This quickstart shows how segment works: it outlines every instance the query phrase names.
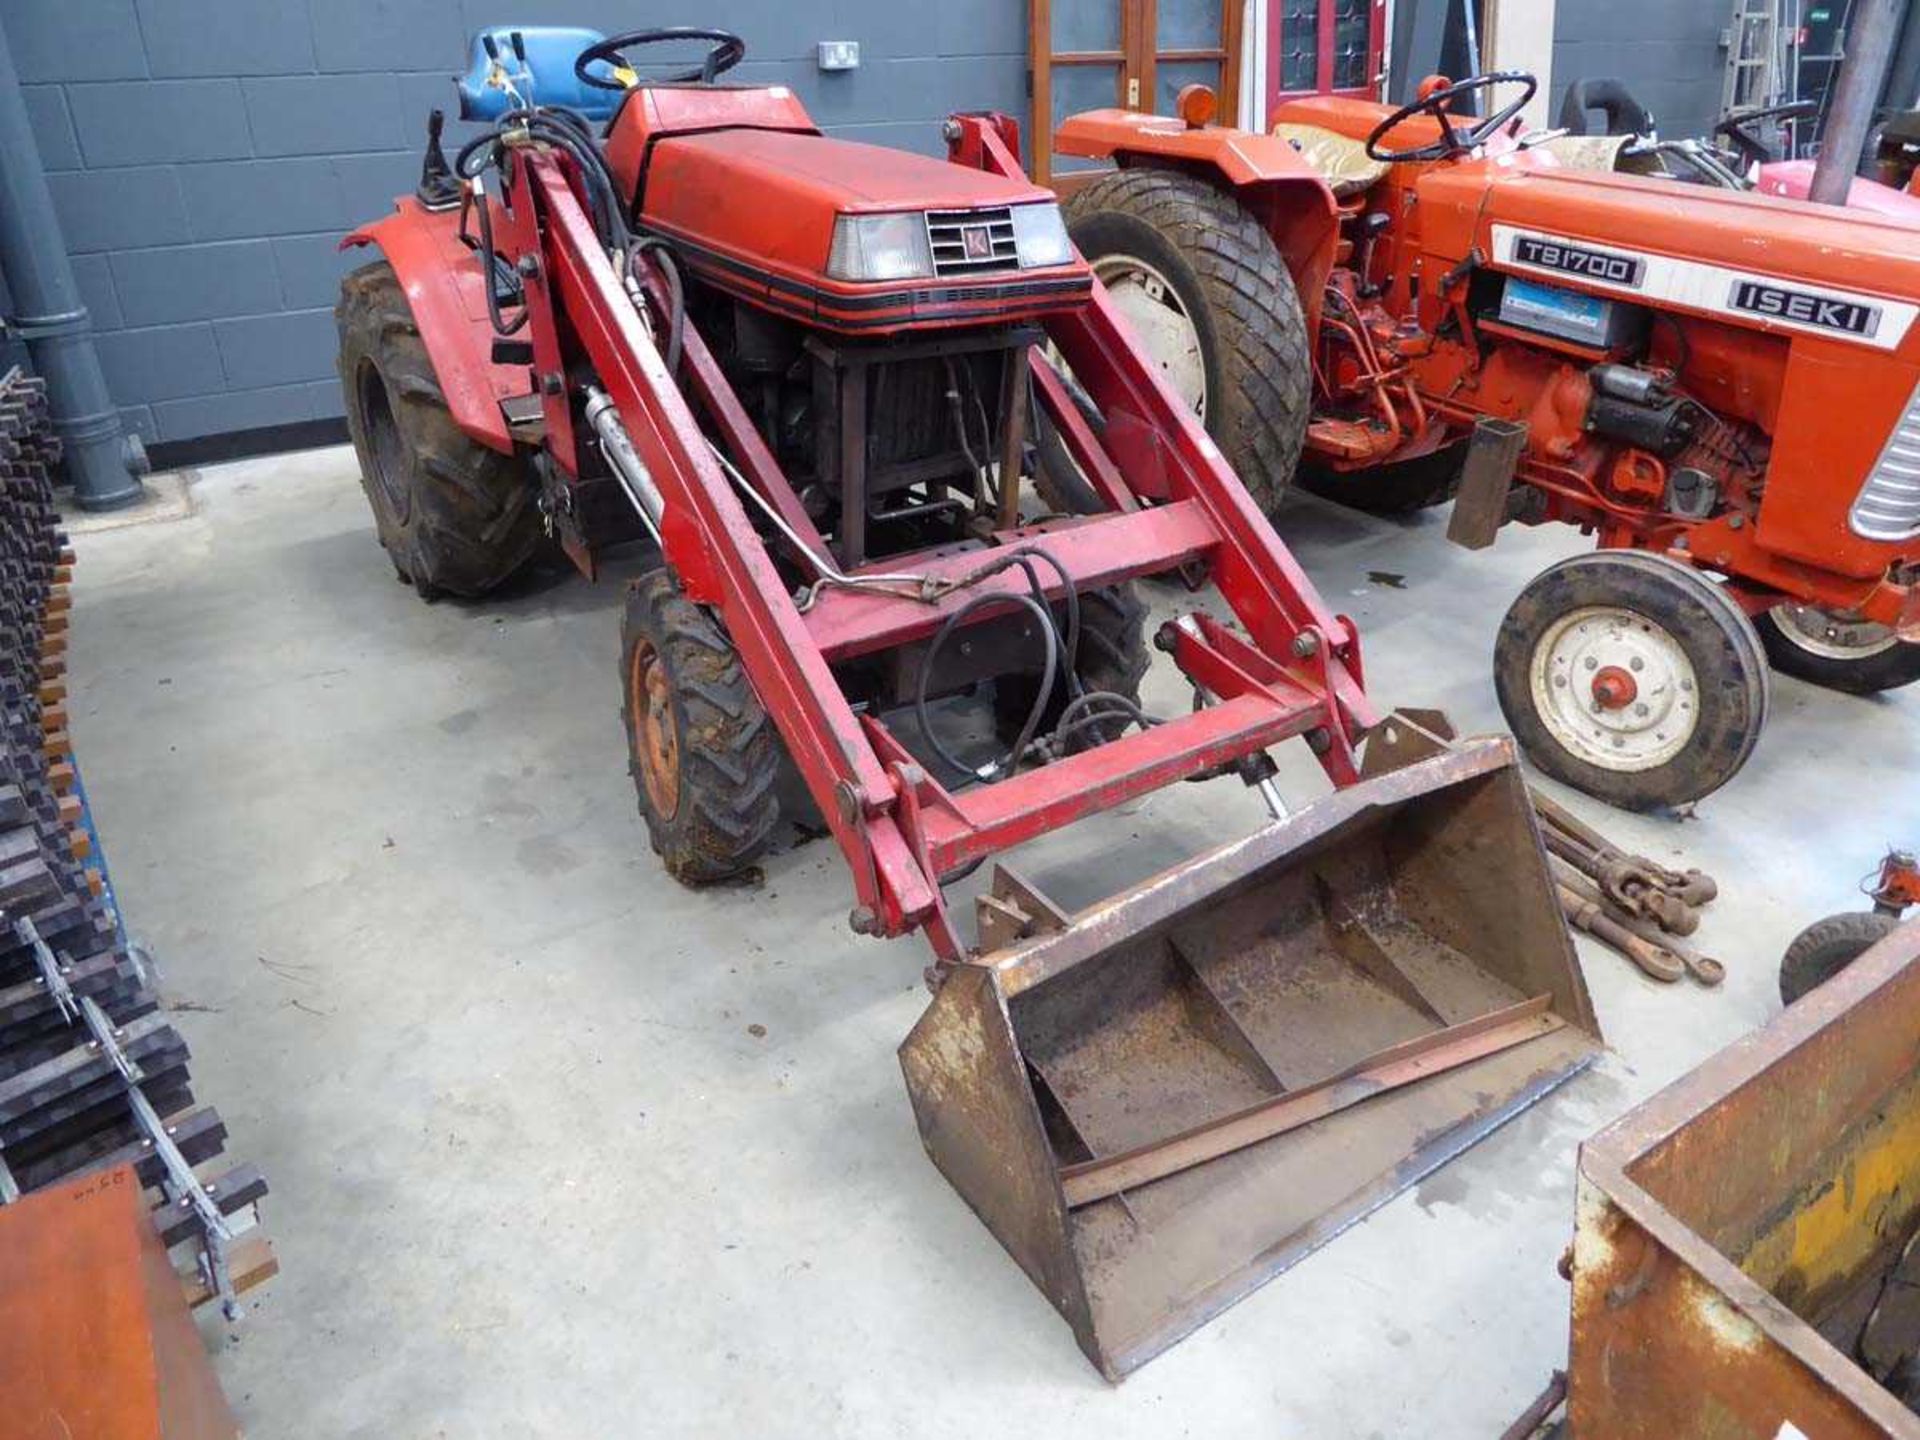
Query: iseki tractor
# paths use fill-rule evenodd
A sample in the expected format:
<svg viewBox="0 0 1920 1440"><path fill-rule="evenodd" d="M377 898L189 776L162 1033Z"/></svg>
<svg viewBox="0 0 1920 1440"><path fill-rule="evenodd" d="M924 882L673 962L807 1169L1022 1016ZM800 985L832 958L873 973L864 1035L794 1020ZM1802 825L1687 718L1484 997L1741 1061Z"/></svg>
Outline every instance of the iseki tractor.
<svg viewBox="0 0 1920 1440"><path fill-rule="evenodd" d="M1920 680L1920 222L1908 216L1826 206L1705 182L1678 159L1613 138L1527 130L1518 116L1538 85L1523 72L1452 81L1432 76L1403 108L1332 96L1283 103L1267 136L1212 126L1212 95L1193 86L1175 118L1096 110L1061 124L1054 148L1115 165L1071 196L1069 229L1120 313L1268 510L1298 467L1305 487L1364 510L1404 511L1455 499L1448 535L1471 549L1491 544L1503 523L1568 523L1597 538L1598 551L1554 565L1526 587L1501 625L1494 660L1499 703L1522 746L1546 773L1624 808L1691 803L1730 780L1752 752L1767 714L1770 669L1862 695Z"/></svg>

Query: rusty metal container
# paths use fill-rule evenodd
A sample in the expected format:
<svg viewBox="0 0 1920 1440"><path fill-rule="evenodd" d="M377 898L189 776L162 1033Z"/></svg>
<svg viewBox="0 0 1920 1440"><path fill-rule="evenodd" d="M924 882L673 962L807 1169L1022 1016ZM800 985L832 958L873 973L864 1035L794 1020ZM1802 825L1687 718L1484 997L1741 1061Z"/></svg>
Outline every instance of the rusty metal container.
<svg viewBox="0 0 1920 1440"><path fill-rule="evenodd" d="M923 1140L933 1161L1070 1323L1083 1350L1109 1379L1123 1376L1529 1105L1590 1061L1601 1045L1594 1016L1552 891L1532 810L1508 740L1474 740L1435 753L1391 724L1368 756L1369 779L1072 916L1003 870L981 906L982 936L1007 942L952 970L899 1052Z"/></svg>
<svg viewBox="0 0 1920 1440"><path fill-rule="evenodd" d="M1582 1147L1578 1178L1568 1414L1573 1439L1845 1440L1894 1436L1920 1440L1920 1419L1871 1375L1920 1343L1920 1270L1901 1257L1920 1221L1920 923L1892 934L1840 975L1606 1129Z"/></svg>

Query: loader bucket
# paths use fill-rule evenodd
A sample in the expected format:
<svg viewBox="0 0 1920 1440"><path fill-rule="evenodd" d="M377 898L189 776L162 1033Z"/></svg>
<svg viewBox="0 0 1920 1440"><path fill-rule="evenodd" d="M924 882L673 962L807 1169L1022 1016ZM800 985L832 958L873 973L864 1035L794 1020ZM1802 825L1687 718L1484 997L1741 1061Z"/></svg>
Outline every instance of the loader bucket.
<svg viewBox="0 0 1920 1440"><path fill-rule="evenodd" d="M1026 935L951 970L899 1054L929 1156L1071 1325L1083 1351L1116 1381L1510 1118L1591 1061L1602 1042L1552 890L1535 820L1508 740L1470 740L1386 771L1371 753L1368 778L1246 838L1220 847L1070 917L1004 869L981 904L982 936Z"/></svg>

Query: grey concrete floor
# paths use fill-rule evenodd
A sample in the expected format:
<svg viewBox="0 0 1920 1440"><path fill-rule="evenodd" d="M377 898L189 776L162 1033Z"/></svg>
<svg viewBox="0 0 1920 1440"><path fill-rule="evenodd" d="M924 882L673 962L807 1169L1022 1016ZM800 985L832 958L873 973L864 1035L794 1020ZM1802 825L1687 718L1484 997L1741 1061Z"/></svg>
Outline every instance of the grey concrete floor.
<svg viewBox="0 0 1920 1440"><path fill-rule="evenodd" d="M1490 1437L1565 1356L1567 1293L1553 1266L1570 1232L1573 1161L1582 1137L1775 1012L1774 963L1802 923L1860 902L1853 885L1891 841L1920 842L1920 692L1868 702L1777 681L1772 725L1747 771L1684 823L1575 807L1648 854L1687 857L1720 875L1725 893L1698 938L1732 970L1722 992L1654 985L1607 951L1582 951L1612 1052L1596 1069L1114 1388L1084 1362L1064 1325L922 1155L892 1052L924 1004L920 942L874 943L847 932L848 886L837 851L820 842L774 857L760 889L688 893L655 866L625 774L615 672L618 586L567 581L476 606L423 605L394 579L374 540L349 453L335 449L229 465L199 478L191 519L82 537L72 664L77 742L125 911L159 953L200 1087L275 1187L264 1208L285 1271L249 1299L243 1324L208 1328L222 1379L253 1437L744 1435ZM1442 514L1389 524L1302 500L1281 526L1328 597L1362 624L1372 691L1385 703L1445 706L1467 730L1499 727L1486 663L1499 616L1530 574L1582 545L1570 532L1512 534L1478 557L1445 546ZM1175 789L1029 848L1021 864L1069 903L1084 903L1263 818L1252 794L1225 783ZM1148 701L1179 704L1179 688L1157 670ZM1310 790L1296 756L1284 784Z"/></svg>

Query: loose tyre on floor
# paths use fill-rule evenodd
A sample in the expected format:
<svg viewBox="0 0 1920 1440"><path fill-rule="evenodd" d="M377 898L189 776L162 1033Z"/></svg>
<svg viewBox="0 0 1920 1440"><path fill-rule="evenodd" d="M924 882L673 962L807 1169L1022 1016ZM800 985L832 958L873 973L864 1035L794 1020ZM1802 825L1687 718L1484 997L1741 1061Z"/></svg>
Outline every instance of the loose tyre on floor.
<svg viewBox="0 0 1920 1440"><path fill-rule="evenodd" d="M1122 169L1080 189L1067 203L1070 234L1172 388L1194 408L1256 504L1269 513L1278 505L1300 459L1311 409L1311 357L1303 314L1291 274L1267 230L1232 197L1197 177L1154 168Z"/></svg>
<svg viewBox="0 0 1920 1440"><path fill-rule="evenodd" d="M533 481L524 458L495 451L473 440L454 422L406 297L390 265L381 260L346 275L335 314L339 335L338 363L349 430L380 539L398 575L427 600L445 594L469 598L482 596L511 578L532 556L543 538Z"/></svg>
<svg viewBox="0 0 1920 1440"><path fill-rule="evenodd" d="M1789 946L1780 965L1779 986L1782 1002L1789 1005L1838 974L1900 925L1900 916L1875 910L1841 913L1819 920L1802 931Z"/></svg>
<svg viewBox="0 0 1920 1440"><path fill-rule="evenodd" d="M1495 642L1495 682L1501 709L1526 754L1542 771L1621 808L1643 810L1688 803L1719 789L1746 763L1764 725L1769 702L1768 669L1759 637L1739 605L1715 582L1677 561L1635 551L1602 551L1565 560L1534 578L1508 612Z"/></svg>
<svg viewBox="0 0 1920 1440"><path fill-rule="evenodd" d="M1773 666L1781 672L1826 688L1864 696L1920 682L1920 645L1901 641L1892 627L1809 605L1784 603L1758 618L1757 627Z"/></svg>
<svg viewBox="0 0 1920 1440"><path fill-rule="evenodd" d="M750 868L770 843L779 815L776 787L781 753L778 737L728 637L707 611L688 600L664 568L636 580L628 591L622 626L623 717L639 805L653 845L671 875L690 886L725 880Z"/></svg>

